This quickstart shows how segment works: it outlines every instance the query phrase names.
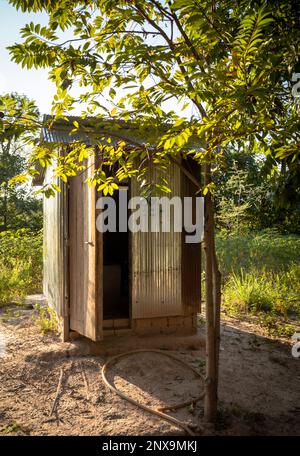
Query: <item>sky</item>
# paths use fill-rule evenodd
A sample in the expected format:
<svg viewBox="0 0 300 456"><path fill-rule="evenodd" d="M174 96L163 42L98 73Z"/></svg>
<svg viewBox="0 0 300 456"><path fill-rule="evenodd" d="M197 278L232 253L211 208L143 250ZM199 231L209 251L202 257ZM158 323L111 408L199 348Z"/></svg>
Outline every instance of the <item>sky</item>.
<svg viewBox="0 0 300 456"><path fill-rule="evenodd" d="M15 43L23 42L20 36L20 29L26 24L30 22L39 23L43 25L47 25L47 15L42 13L24 13L18 11L5 0L0 0L0 94L11 92L15 92L25 95L36 102L41 114L48 114L51 110L51 104L55 91L55 85L48 78L48 74L47 70L39 69L34 69L28 70L15 63L11 62L9 52L6 47ZM175 100L170 100L167 104L162 107L166 110L173 109L179 113L183 113ZM184 114L188 117L194 112L188 107ZM76 110L73 114L79 114Z"/></svg>
<svg viewBox="0 0 300 456"><path fill-rule="evenodd" d="M5 0L0 0L0 93L13 92L17 92L25 95L34 100L42 114L50 112L52 98L55 92L55 87L53 83L48 80L47 70L37 69L26 70L19 65L11 62L9 52L6 47L17 42L21 42L20 33L20 29L27 23L32 21L44 24L48 22L45 14L24 13L18 11Z"/></svg>

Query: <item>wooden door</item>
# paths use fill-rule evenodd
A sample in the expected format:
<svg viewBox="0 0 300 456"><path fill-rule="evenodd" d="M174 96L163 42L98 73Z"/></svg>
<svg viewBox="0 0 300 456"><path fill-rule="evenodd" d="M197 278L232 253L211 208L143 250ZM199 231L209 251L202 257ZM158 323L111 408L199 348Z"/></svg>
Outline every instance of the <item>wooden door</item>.
<svg viewBox="0 0 300 456"><path fill-rule="evenodd" d="M76 331L94 341L101 340L103 335L102 314L102 276L101 272L103 267L102 254L102 236L97 236L96 229L95 209L96 201L96 193L94 185L90 187L84 180L93 173L93 158L88 159L87 169L84 174L78 175L70 179L69 196L69 259L70 281L70 329Z"/></svg>

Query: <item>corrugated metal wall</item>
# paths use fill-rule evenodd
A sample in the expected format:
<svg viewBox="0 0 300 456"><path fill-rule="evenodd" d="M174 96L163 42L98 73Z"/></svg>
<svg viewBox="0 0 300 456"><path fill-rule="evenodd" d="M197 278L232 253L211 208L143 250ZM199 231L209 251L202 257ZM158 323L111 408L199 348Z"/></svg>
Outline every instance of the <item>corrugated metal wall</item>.
<svg viewBox="0 0 300 456"><path fill-rule="evenodd" d="M64 189L61 185L61 193L56 192L54 197L44 198L44 226L43 231L44 235L43 250L44 276L43 286L45 296L47 297L48 303L51 307L55 308L59 316L64 316L64 259L63 224L64 220L63 207L63 195ZM46 172L44 184L53 182L60 186L59 180L52 177L52 169L48 168Z"/></svg>
<svg viewBox="0 0 300 456"><path fill-rule="evenodd" d="M184 314L181 295L181 251L182 233L176 232L172 229L170 233L165 233L161 232L157 233L144 233L140 232L131 234L132 270L132 318L144 318L182 315ZM170 165L169 173L173 176L169 182L172 192L170 196L180 196L181 175L179 166L174 165ZM131 197L140 195L140 187L138 181L132 178L131 185ZM158 177L156 169L150 168L150 178L152 182L157 182ZM171 225L172 227L173 212L171 212Z"/></svg>

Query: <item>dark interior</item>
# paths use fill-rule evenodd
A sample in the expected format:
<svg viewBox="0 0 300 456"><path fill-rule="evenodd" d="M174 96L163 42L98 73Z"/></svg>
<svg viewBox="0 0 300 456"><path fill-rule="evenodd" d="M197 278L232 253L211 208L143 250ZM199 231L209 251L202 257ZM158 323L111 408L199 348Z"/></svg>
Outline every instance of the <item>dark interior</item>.
<svg viewBox="0 0 300 456"><path fill-rule="evenodd" d="M129 232L119 232L118 227L118 210L119 192L115 190L113 197L115 199L117 207L117 232L107 232L103 233L103 319L110 319L129 318Z"/></svg>

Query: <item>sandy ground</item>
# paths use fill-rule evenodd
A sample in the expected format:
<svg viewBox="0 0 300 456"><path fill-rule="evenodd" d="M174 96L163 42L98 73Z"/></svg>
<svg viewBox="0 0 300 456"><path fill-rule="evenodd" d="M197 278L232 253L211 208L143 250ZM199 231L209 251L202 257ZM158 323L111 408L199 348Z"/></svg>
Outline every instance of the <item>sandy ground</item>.
<svg viewBox="0 0 300 456"><path fill-rule="evenodd" d="M7 308L0 310L3 319L0 325L0 435L184 435L183 431L125 401L106 388L101 379L101 369L108 356L65 356L70 345L62 343L57 335L52 334L42 335L32 321L32 310L20 309L14 317L15 309L11 309L7 318ZM186 407L171 413L174 417L194 425L197 433L207 435L300 435L300 360L291 356L291 341L273 340L266 337L258 326L235 319L223 317L220 359L220 414L216 429L206 426L202 432L199 426L203 426L203 403L199 402L195 407ZM136 400L151 407L181 402L198 395L202 384L193 372L158 354L142 353L121 360L109 371L109 379L121 390ZM204 349L178 348L172 352L204 374L205 358ZM62 382L56 406L51 414L61 372ZM204 333L204 323L199 324L200 333Z"/></svg>

